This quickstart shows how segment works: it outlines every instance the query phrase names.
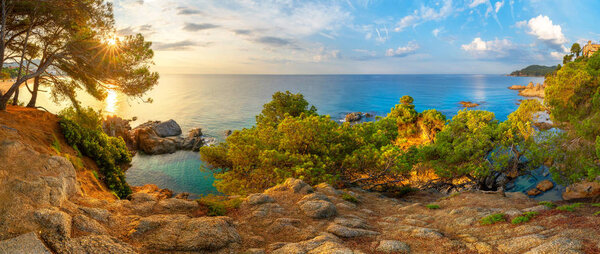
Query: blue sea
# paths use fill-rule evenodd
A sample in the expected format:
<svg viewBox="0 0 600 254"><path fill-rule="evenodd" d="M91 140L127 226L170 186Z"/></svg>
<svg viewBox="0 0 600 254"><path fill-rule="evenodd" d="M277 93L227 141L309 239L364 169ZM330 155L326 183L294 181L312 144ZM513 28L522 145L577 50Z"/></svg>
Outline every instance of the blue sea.
<svg viewBox="0 0 600 254"><path fill-rule="evenodd" d="M512 85L524 85L530 82L542 83L544 78L530 77L512 77L500 75L161 75L159 85L147 95L153 99L153 103L144 103L140 100L131 100L116 92L109 93L107 99L101 102L85 96L81 96L83 103L103 110L107 114L115 114L127 118L137 117L136 121L132 122L133 127L148 120L164 120L173 119L179 123L184 131L200 126L206 135L214 137L220 141L224 140L224 131L253 127L255 123L255 116L260 113L263 104L269 102L274 92L287 90L296 93L302 93L307 101L317 107L319 114L329 114L333 119L340 120L349 112L370 112L376 115L385 115L396 104L403 95L412 95L417 110L436 109L441 111L450 119L461 107L459 101L469 101L479 103L478 109L494 112L499 120L505 120L509 114L517 108L519 101L525 98L519 96L517 91L506 89ZM198 195L212 193L216 193L211 173L201 171L202 162L197 153L182 151L172 154L153 156L138 154L133 159L131 168L126 172L128 181L131 185L156 184L162 188L168 188L176 192L187 192ZM67 104L52 105L46 97L39 102L54 112Z"/></svg>

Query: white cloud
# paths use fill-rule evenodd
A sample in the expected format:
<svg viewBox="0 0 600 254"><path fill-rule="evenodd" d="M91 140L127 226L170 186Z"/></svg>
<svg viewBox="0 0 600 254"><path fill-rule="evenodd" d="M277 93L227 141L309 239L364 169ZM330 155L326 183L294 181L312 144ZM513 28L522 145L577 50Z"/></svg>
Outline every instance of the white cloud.
<svg viewBox="0 0 600 254"><path fill-rule="evenodd" d="M412 26L414 27L424 22L434 20L440 20L444 19L453 13L454 10L452 4L452 0L444 0L442 7L437 10L431 7L423 6L418 10L413 11L413 13L404 17L396 24L395 31L398 32L402 31L406 28Z"/></svg>
<svg viewBox="0 0 600 254"><path fill-rule="evenodd" d="M495 3L495 12L498 13L501 8L502 8L504 4L504 0L503 1L499 1Z"/></svg>
<svg viewBox="0 0 600 254"><path fill-rule="evenodd" d="M432 30L432 34L436 37L438 37L438 36L442 29L438 28L434 28L436 29Z"/></svg>
<svg viewBox="0 0 600 254"><path fill-rule="evenodd" d="M566 53L563 53L554 51L550 53L551 57L557 60L562 60L565 54Z"/></svg>
<svg viewBox="0 0 600 254"><path fill-rule="evenodd" d="M482 40L480 37L476 37L471 43L462 45L460 46L463 50L476 57L484 57L501 58L509 56L511 52L516 48L514 44L510 41L506 39L498 39L487 41Z"/></svg>
<svg viewBox="0 0 600 254"><path fill-rule="evenodd" d="M313 61L316 62L322 62L327 61L333 59L338 59L340 56L340 51L338 50L327 50L323 47L319 47L321 48L317 49L316 55L313 56Z"/></svg>
<svg viewBox="0 0 600 254"><path fill-rule="evenodd" d="M562 45L568 41L562 32L562 29L560 25L554 25L551 19L547 16L539 15L538 17L532 18L528 21L523 21L517 22L516 27L527 27L527 33L534 36L539 40L545 43L551 47L557 49L563 50L566 48Z"/></svg>
<svg viewBox="0 0 600 254"><path fill-rule="evenodd" d="M470 8L474 8L482 4L484 4L488 2L488 0L473 0L469 5Z"/></svg>
<svg viewBox="0 0 600 254"><path fill-rule="evenodd" d="M410 41L406 46L401 46L396 49L395 50L391 48L386 51L386 56L400 57L404 57L413 54L418 50L420 46L414 41Z"/></svg>

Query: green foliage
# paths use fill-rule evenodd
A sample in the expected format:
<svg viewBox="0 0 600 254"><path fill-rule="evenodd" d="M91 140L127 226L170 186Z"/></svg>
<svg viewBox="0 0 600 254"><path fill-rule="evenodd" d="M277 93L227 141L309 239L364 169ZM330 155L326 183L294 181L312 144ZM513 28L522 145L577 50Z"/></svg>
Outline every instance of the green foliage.
<svg viewBox="0 0 600 254"><path fill-rule="evenodd" d="M497 214L492 214L488 216L486 216L480 219L480 224L483 225L491 225L500 222L506 221L506 215L502 213L495 213Z"/></svg>
<svg viewBox="0 0 600 254"><path fill-rule="evenodd" d="M574 62L566 64L554 75L546 78L545 103L548 108L555 123L564 131L551 136L539 145L548 161L552 162L551 171L555 180L560 183L567 184L584 180L592 180L600 175L600 140L596 137L600 136L600 131L597 127L600 123L600 54L596 53L588 58L579 58Z"/></svg>
<svg viewBox="0 0 600 254"><path fill-rule="evenodd" d="M298 117L303 114L308 116L311 115L315 115L317 110L313 105L309 107L309 103L304 98L303 94L293 94L287 90L285 93L281 92L274 93L272 97L272 101L264 105L261 114L256 117L257 123L267 123L276 124L282 121L288 115L292 117Z"/></svg>
<svg viewBox="0 0 600 254"><path fill-rule="evenodd" d="M114 191L119 198L124 198L131 194L131 190L125 179L125 174L119 165L131 162L131 156L122 138L110 137L103 132L98 128L92 129L83 127L69 118L69 115L63 115L59 121L59 124L68 144L72 146L77 146L83 154L93 159L98 166L103 177L101 180L104 180L109 189ZM82 118L73 118L77 120Z"/></svg>
<svg viewBox="0 0 600 254"><path fill-rule="evenodd" d="M591 206L596 207L600 207L600 203L595 203L591 204Z"/></svg>
<svg viewBox="0 0 600 254"><path fill-rule="evenodd" d="M558 210L564 211L573 212L577 209L575 208L579 208L584 205L582 204L584 203L575 203L573 204L560 206L555 208Z"/></svg>
<svg viewBox="0 0 600 254"><path fill-rule="evenodd" d="M60 111L59 115L76 123L80 126L84 128L95 130L101 128L102 120L102 111L95 111L92 107L83 108L78 110L72 107L68 107Z"/></svg>
<svg viewBox="0 0 600 254"><path fill-rule="evenodd" d="M600 216L600 211L598 211L593 214L593 215L598 216Z"/></svg>
<svg viewBox="0 0 600 254"><path fill-rule="evenodd" d="M239 208L243 200L239 198L229 199L229 197L210 194L209 195L205 195L196 200L199 204L206 207L208 216L222 216L226 215L228 211Z"/></svg>
<svg viewBox="0 0 600 254"><path fill-rule="evenodd" d="M512 219L511 223L514 224L519 224L524 223L529 221L534 217L538 215L538 212L527 212L523 214Z"/></svg>
<svg viewBox="0 0 600 254"><path fill-rule="evenodd" d="M53 141L51 145L51 147L56 153L60 154L62 149L61 148L60 143L57 137L53 134L52 137L53 135Z"/></svg>
<svg viewBox="0 0 600 254"><path fill-rule="evenodd" d="M425 206L429 209L440 209L440 206L437 204L429 204Z"/></svg>
<svg viewBox="0 0 600 254"><path fill-rule="evenodd" d="M575 57L579 57L580 54L582 49L579 43L574 43L571 48L570 51L573 54L577 56Z"/></svg>
<svg viewBox="0 0 600 254"><path fill-rule="evenodd" d="M98 173L96 171L92 171L93 176L97 179L99 179Z"/></svg>
<svg viewBox="0 0 600 254"><path fill-rule="evenodd" d="M551 209L555 208L557 205L549 201L542 201L537 204L542 205L543 205Z"/></svg>
<svg viewBox="0 0 600 254"><path fill-rule="evenodd" d="M530 65L523 69L515 71L510 74L510 76L544 76L550 73L551 73L557 69L557 66L548 66L534 65Z"/></svg>
<svg viewBox="0 0 600 254"><path fill-rule="evenodd" d="M342 199L349 202L354 203L359 203L359 200L354 196L348 193L342 193Z"/></svg>

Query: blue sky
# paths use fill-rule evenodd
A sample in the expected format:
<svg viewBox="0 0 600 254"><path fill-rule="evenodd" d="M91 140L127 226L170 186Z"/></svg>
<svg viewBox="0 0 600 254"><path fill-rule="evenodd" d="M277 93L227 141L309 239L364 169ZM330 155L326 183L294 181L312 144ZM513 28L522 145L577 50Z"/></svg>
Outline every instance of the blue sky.
<svg viewBox="0 0 600 254"><path fill-rule="evenodd" d="M271 1L264 0L216 1L188 0L113 0L119 36L142 32L152 43L155 53L155 69L161 73L235 74L239 73L270 74L295 74L382 73L386 74L433 73L501 74L533 64L555 65L561 62L562 57L573 42L585 43L589 40L598 41L600 36L595 29L599 21L600 1L516 0L491 0L393 1L362 0L296 1L287 0Z"/></svg>

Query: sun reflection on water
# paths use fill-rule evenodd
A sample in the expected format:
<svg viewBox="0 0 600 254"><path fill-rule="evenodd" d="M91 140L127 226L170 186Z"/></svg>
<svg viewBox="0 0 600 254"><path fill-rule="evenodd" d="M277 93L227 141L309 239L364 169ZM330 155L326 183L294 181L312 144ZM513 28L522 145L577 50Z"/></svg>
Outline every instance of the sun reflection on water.
<svg viewBox="0 0 600 254"><path fill-rule="evenodd" d="M105 100L105 106L104 111L107 113L115 114L117 110L117 104L118 100L117 93L115 90L109 89L107 91L107 96Z"/></svg>

